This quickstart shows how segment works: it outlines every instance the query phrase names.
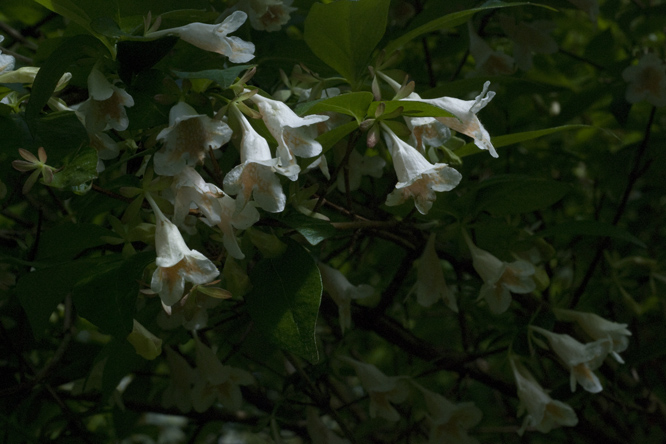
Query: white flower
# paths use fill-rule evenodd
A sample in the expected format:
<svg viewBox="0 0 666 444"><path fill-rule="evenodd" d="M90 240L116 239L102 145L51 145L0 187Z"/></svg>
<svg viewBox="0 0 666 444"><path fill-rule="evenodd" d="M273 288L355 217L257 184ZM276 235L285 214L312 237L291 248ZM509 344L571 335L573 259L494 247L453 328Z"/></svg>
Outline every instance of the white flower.
<svg viewBox="0 0 666 444"><path fill-rule="evenodd" d="M248 371L221 364L214 351L205 345L197 338L196 343L196 356L197 372L192 393L192 403L194 408L198 413L207 410L217 399L227 410L240 410L242 403L242 396L239 385L250 385L254 379Z"/></svg>
<svg viewBox="0 0 666 444"><path fill-rule="evenodd" d="M391 403L400 403L406 400L409 394L409 390L404 377L391 377L387 376L380 371L373 365L360 362L347 357L342 357L341 359L353 366L364 390L368 393L370 400L369 410L370 416L374 418L380 416L390 421L398 421L400 416Z"/></svg>
<svg viewBox="0 0 666 444"><path fill-rule="evenodd" d="M178 353L173 351L170 347L166 347L165 350L167 363L170 370L170 381L162 396L162 406L166 408L175 406L184 413L188 412L192 409L191 393L193 382L194 384L195 373L186 360Z"/></svg>
<svg viewBox="0 0 666 444"><path fill-rule="evenodd" d="M547 433L553 429L562 426L574 426L578 424L578 419L574 410L567 404L560 401L553 400L544 390L528 371L511 359L510 361L516 382L518 397L521 402L518 414L526 411L527 413L522 426L518 433L522 435L527 427L533 427L537 430L543 433Z"/></svg>
<svg viewBox="0 0 666 444"><path fill-rule="evenodd" d="M185 218L188 214L192 204L200 210L204 216L201 220L209 226L217 226L223 234L223 243L229 254L238 259L243 259L244 255L240 249L233 228L247 229L259 220L260 215L252 203L245 205L241 211L237 211L237 206L233 198L224 194L222 190L210 183L206 183L204 179L191 167L185 167L175 178L173 185L175 190L174 221L179 225L185 222Z"/></svg>
<svg viewBox="0 0 666 444"><path fill-rule="evenodd" d="M134 106L133 98L126 91L111 84L101 72L97 69L93 67L87 79L89 94L89 98L81 104L76 111L78 116L82 121L89 133L96 133L107 130L111 128L117 131L122 131L128 128L129 122L125 108Z"/></svg>
<svg viewBox="0 0 666 444"><path fill-rule="evenodd" d="M184 102L179 102L171 108L169 115L169 126L161 131L157 136L157 140L164 141L164 147L154 155L155 173L162 175L174 176L186 166L194 166L203 161L209 148L217 149L230 140L232 132L228 125L220 120L213 119L205 115L197 114L196 110Z"/></svg>
<svg viewBox="0 0 666 444"><path fill-rule="evenodd" d="M285 175L292 180L296 180L299 170L294 156L309 158L319 156L322 152L322 145L314 139L318 136L315 124L328 120L330 116L320 115L309 115L301 118L293 112L285 103L260 96L256 94L250 98L257 106L264 122L278 144L277 153L279 161Z"/></svg>
<svg viewBox="0 0 666 444"><path fill-rule="evenodd" d="M417 117L403 116L406 123L411 132L410 141L423 155L426 151L426 147L439 147L452 137L449 128L435 118L431 117ZM377 70L377 74L397 92L403 87L398 82L381 72ZM422 101L421 97L416 93L411 92L404 100Z"/></svg>
<svg viewBox="0 0 666 444"><path fill-rule="evenodd" d="M0 50L0 73L10 72L14 70L15 63L15 59L12 55L3 54ZM0 44L4 40L4 36L0 35Z"/></svg>
<svg viewBox="0 0 666 444"><path fill-rule="evenodd" d="M473 56L476 64L474 74L496 75L509 74L514 73L514 59L510 56L500 51L493 50L487 42L477 35L472 26L472 22L468 21L468 30L470 41L469 47L471 55Z"/></svg>
<svg viewBox="0 0 666 444"><path fill-rule="evenodd" d="M132 344L135 349L136 353L148 360L152 360L161 354L162 346L162 340L158 338L148 330L140 323L135 318L133 321L133 331L128 335L127 340Z"/></svg>
<svg viewBox="0 0 666 444"><path fill-rule="evenodd" d="M219 274L219 270L211 261L198 251L189 249L177 227L167 219L150 196L145 194L155 214L156 219L155 240L157 255L156 263L157 267L152 277L151 288L154 292L159 294L164 305L169 306L174 305L182 298L186 281L196 285L208 283L215 279Z"/></svg>
<svg viewBox="0 0 666 444"><path fill-rule="evenodd" d="M362 284L355 286L339 271L320 262L318 266L321 274L322 282L324 289L331 297L338 306L340 327L344 334L346 328L351 328L351 301L354 299L361 299L369 297L374 293L374 288L366 284Z"/></svg>
<svg viewBox="0 0 666 444"><path fill-rule="evenodd" d="M236 202L241 210L253 195L257 206L269 212L277 213L285 210L286 198L278 177L276 175L278 161L272 157L268 142L256 132L247 119L234 105L229 108L240 123L242 130L241 153L241 164L229 171L224 179L224 190L229 194L237 194Z"/></svg>
<svg viewBox="0 0 666 444"><path fill-rule="evenodd" d="M536 271L531 263L520 259L510 263L502 261L488 252L475 246L467 234L463 230L463 236L471 252L474 267L484 282L480 294L486 301L491 311L496 314L500 314L507 310L511 302L511 292L521 294L531 293L537 287L532 277Z"/></svg>
<svg viewBox="0 0 666 444"><path fill-rule="evenodd" d="M540 20L529 23L523 22L516 23L514 17L507 15L501 15L500 20L501 27L507 35L515 44L513 53L517 66L524 71L530 70L532 66L532 58L533 54L551 54L557 52L558 46L553 38L548 34L556 27L552 21Z"/></svg>
<svg viewBox="0 0 666 444"><path fill-rule="evenodd" d="M247 12L252 27L257 30L264 30L269 32L278 31L289 21L291 12L295 11L298 9L290 6L294 0L241 0L236 6L237 8Z"/></svg>
<svg viewBox="0 0 666 444"><path fill-rule="evenodd" d="M1 65L0 67L0 83L13 83L32 84L34 81L38 73L40 68L30 66L21 68L14 70L3 70ZM55 91L59 91L63 89L72 77L72 73L66 72L60 78L55 88ZM2 55L0 55L0 66L2 63ZM68 107L67 110L72 111Z"/></svg>
<svg viewBox="0 0 666 444"><path fill-rule="evenodd" d="M221 54L227 56L232 63L244 63L254 58L255 47L253 43L244 41L238 37L228 35L238 29L247 20L247 14L242 11L235 11L220 24L207 24L196 22L184 26L153 32L147 35L149 37L161 37L167 35L177 35L183 40L204 50Z"/></svg>
<svg viewBox="0 0 666 444"><path fill-rule="evenodd" d="M434 444L444 443L469 444L478 444L478 440L467 435L467 430L480 422L482 418L482 411L471 402L455 404L439 394L433 392L417 385L424 395L431 425L429 439L429 443Z"/></svg>
<svg viewBox="0 0 666 444"><path fill-rule="evenodd" d="M386 162L380 156L363 156L355 149L350 152L347 164L349 187L349 191L355 191L361 186L361 180L363 175L368 175L375 178L381 178ZM341 163L346 152L346 147L342 145L334 149L334 158L338 164ZM342 173L337 175L336 183L337 187L340 192L345 192L345 174Z"/></svg>
<svg viewBox="0 0 666 444"><path fill-rule="evenodd" d="M622 74L624 80L629 83L626 93L626 98L629 103L636 103L644 100L657 107L666 106L666 67L663 61L651 52L642 56L637 65L633 65L625 68Z"/></svg>
<svg viewBox="0 0 666 444"><path fill-rule="evenodd" d="M436 233L431 233L418 264L416 290L418 303L425 307L429 307L441 298L448 307L453 311L457 313L458 309L456 300L446 283L440 261L435 249Z"/></svg>
<svg viewBox="0 0 666 444"><path fill-rule="evenodd" d="M570 388L573 393L576 387L577 382L587 391L591 393L597 393L603 390L598 377L592 372L599 367L612 348L612 343L609 338L605 338L586 344L582 344L570 336L565 334L557 334L535 326L530 326L530 328L546 336L552 349L570 371Z"/></svg>
<svg viewBox="0 0 666 444"><path fill-rule="evenodd" d="M620 363L624 363L623 359L617 354L627 349L629 341L627 337L633 334L626 328L628 324L621 324L607 320L593 313L581 312L572 310L558 309L552 309L558 320L575 321L582 329L582 330L594 340L610 339L612 343L612 348L611 355Z"/></svg>
<svg viewBox="0 0 666 444"><path fill-rule="evenodd" d="M390 206L399 205L411 196L414 200L417 210L422 214L427 214L436 198L435 192L449 191L457 186L463 176L456 170L443 163L432 164L415 148L403 141L386 125L382 123L384 138L391 154L398 181L396 189L387 196L386 205Z"/></svg>
<svg viewBox="0 0 666 444"><path fill-rule="evenodd" d="M306 428L313 444L349 444L349 440L341 438L332 431L322 420L319 416L316 409L312 407L307 407L306 412Z"/></svg>

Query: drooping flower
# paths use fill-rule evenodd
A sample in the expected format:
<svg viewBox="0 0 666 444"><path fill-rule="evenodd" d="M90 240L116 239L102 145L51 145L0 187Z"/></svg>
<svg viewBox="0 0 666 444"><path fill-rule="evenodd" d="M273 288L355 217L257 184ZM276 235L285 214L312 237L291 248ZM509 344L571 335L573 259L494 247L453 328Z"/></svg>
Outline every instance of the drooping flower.
<svg viewBox="0 0 666 444"><path fill-rule="evenodd" d="M216 401L220 401L227 410L240 410L242 403L242 396L239 385L251 385L254 379L250 373L244 370L225 365L220 362L214 351L205 345L197 337L196 342L196 375L192 395L192 403L194 408L198 413L206 410Z"/></svg>
<svg viewBox="0 0 666 444"><path fill-rule="evenodd" d="M236 204L242 209L252 196L257 206L269 212L277 213L285 210L286 198L278 177L276 176L278 160L273 158L267 141L256 132L247 119L235 106L230 106L231 111L240 123L242 130L241 153L241 163L228 172L225 177L223 185L225 190L228 194L236 195Z"/></svg>
<svg viewBox="0 0 666 444"><path fill-rule="evenodd" d="M425 307L429 307L440 299L453 311L457 313L458 309L456 299L446 283L440 261L435 249L436 233L431 233L418 264L416 290L418 303Z"/></svg>
<svg viewBox="0 0 666 444"><path fill-rule="evenodd" d="M376 178L381 178L386 162L379 156L363 156L355 149L350 152L347 164L347 170L349 186L349 191L354 191L360 188L362 176L367 175ZM334 148L334 158L338 164L342 161L346 152L346 147ZM337 175L336 183L337 187L340 192L345 192L345 174L342 173Z"/></svg>
<svg viewBox="0 0 666 444"><path fill-rule="evenodd" d="M219 274L217 267L206 257L198 251L189 249L178 229L173 223L166 218L150 195L145 194L155 214L156 219L155 242L157 253L156 263L157 267L152 277L151 284L151 289L159 295L164 305L169 306L174 305L182 298L186 281L196 285L208 283L215 279Z"/></svg>
<svg viewBox="0 0 666 444"><path fill-rule="evenodd" d="M340 437L331 430L322 420L319 416L317 410L313 407L307 407L306 412L306 428L313 444L349 444L349 441Z"/></svg>
<svg viewBox="0 0 666 444"><path fill-rule="evenodd" d="M471 252L474 267L484 282L481 288L480 294L487 303L491 311L496 314L500 314L507 310L511 302L511 292L521 294L530 293L536 289L536 284L532 278L535 272L534 266L530 263L520 259L510 263L502 261L487 251L477 248L464 230L463 236Z"/></svg>
<svg viewBox="0 0 666 444"><path fill-rule="evenodd" d="M13 56L6 54L2 54L2 51L0 51L0 73L10 72L14 70L15 63L15 59ZM4 36L0 35L0 44L4 40Z"/></svg>
<svg viewBox="0 0 666 444"><path fill-rule="evenodd" d="M414 199L417 210L422 214L427 214L436 198L435 192L449 191L456 187L463 176L458 171L444 163L431 164L418 150L400 139L388 126L382 123L384 138L392 157L398 180L394 191L389 194L386 201L386 205L392 206L401 204L410 197Z"/></svg>
<svg viewBox="0 0 666 444"><path fill-rule="evenodd" d="M553 22L545 20L540 20L529 23L525 22L516 23L515 18L508 15L502 15L500 18L500 24L507 35L514 43L514 49L513 53L517 66L526 72L532 68L532 60L533 54L550 54L554 53L558 50L558 46L555 40L548 34L553 30L555 26Z"/></svg>
<svg viewBox="0 0 666 444"><path fill-rule="evenodd" d="M244 63L254 58L255 47L253 43L245 41L235 36L229 36L227 35L237 30L247 20L247 14L242 11L235 11L220 24L206 24L197 22L188 24L180 27L172 28L149 33L147 37L161 37L167 35L178 35L180 39L200 48L204 50L221 54L228 57L232 63Z"/></svg>
<svg viewBox="0 0 666 444"><path fill-rule="evenodd" d="M164 147L154 154L155 173L162 175L173 176L179 172L186 166L194 166L203 161L209 148L217 149L230 140L232 132L227 123L197 113L191 106L184 102L179 102L171 108L169 115L169 126L161 131L157 136L157 140L164 141Z"/></svg>
<svg viewBox="0 0 666 444"><path fill-rule="evenodd" d="M434 444L442 443L471 444L478 444L478 440L468 435L468 429L474 426L480 422L482 418L482 411L471 402L467 402L455 404L439 394L426 389L419 385L415 384L423 394L425 399L429 415L428 415L431 426L429 438L429 443Z"/></svg>
<svg viewBox="0 0 666 444"><path fill-rule="evenodd" d="M290 14L298 9L291 6L294 0L241 0L235 7L242 10L248 14L251 26L257 30L270 32L277 31L290 20Z"/></svg>
<svg viewBox="0 0 666 444"><path fill-rule="evenodd" d="M569 335L554 333L539 327L534 326L530 326L531 329L540 333L547 337L551 348L569 370L570 372L570 388L573 393L576 387L577 382L587 391L591 393L597 393L603 390L598 377L592 372L602 365L604 358L609 354L612 349L612 341L608 338L604 338L590 343L584 344L579 342Z"/></svg>
<svg viewBox="0 0 666 444"><path fill-rule="evenodd" d="M611 340L612 344L612 348L611 355L620 363L624 363L623 359L620 357L619 353L627 349L629 341L628 337L633 334L626 328L628 324L621 324L607 320L593 313L582 312L578 311L561 309L552 309L558 320L571 321L575 321L587 335L589 335L595 341L607 338Z"/></svg>
<svg viewBox="0 0 666 444"><path fill-rule="evenodd" d="M347 357L341 357L342 360L353 366L364 390L368 393L370 400L369 410L370 416L374 418L380 416L390 421L398 421L400 416L391 403L400 403L406 400L409 394L409 389L405 377L389 377L384 374L372 364L363 363Z"/></svg>
<svg viewBox="0 0 666 444"><path fill-rule="evenodd" d="M157 337L134 318L132 332L128 335L127 340L132 344L135 349L136 353L148 360L152 360L161 354L162 348L162 340Z"/></svg>
<svg viewBox="0 0 666 444"><path fill-rule="evenodd" d="M278 143L277 154L280 166L283 170L285 175L292 180L296 180L299 170L294 156L309 158L319 156L322 152L322 145L316 140L317 132L316 124L328 120L330 116L320 115L309 115L301 118L293 112L285 103L263 97L256 93L250 98L257 106L264 122L272 135Z"/></svg>
<svg viewBox="0 0 666 444"><path fill-rule="evenodd" d="M562 426L567 426L571 427L577 425L578 421L576 413L568 404L552 399L528 371L512 359L510 361L514 376L516 380L518 396L521 403L518 413L519 417L524 412L526 412L522 427L518 432L519 436L523 434L526 428L533 427L537 430L543 433L548 433L554 428Z"/></svg>
<svg viewBox="0 0 666 444"><path fill-rule="evenodd" d="M514 72L514 59L510 56L500 51L493 50L488 43L479 36L473 28L471 20L468 23L468 30L470 41L469 47L470 53L474 58L476 64L474 74L493 75L497 75L510 74Z"/></svg>
<svg viewBox="0 0 666 444"><path fill-rule="evenodd" d="M433 117L416 117L404 116L404 119L411 132L410 139L410 143L419 150L422 154L426 154L426 147L439 147L452 137L449 128L444 124ZM392 87L397 94L403 87L392 78L377 70L376 74ZM423 99L416 93L412 92L403 100L421 101Z"/></svg>
<svg viewBox="0 0 666 444"><path fill-rule="evenodd" d="M125 108L134 106L134 99L124 90L112 84L106 79L105 75L96 68L93 68L88 77L88 82L89 98L78 106L76 110L77 115L81 119L89 133L97 133L111 128L117 131L122 131L128 128L129 122Z"/></svg>
<svg viewBox="0 0 666 444"><path fill-rule="evenodd" d="M666 64L653 53L649 53L642 56L637 64L625 68L622 74L624 80L629 83L625 95L628 102L633 103L646 101L657 107L666 106Z"/></svg>
<svg viewBox="0 0 666 444"><path fill-rule="evenodd" d="M342 332L351 327L351 301L353 300L366 298L371 296L374 292L374 288L366 284L361 284L355 287L340 271L320 262L318 266L321 274L322 282L324 289L331 297L338 306L340 327Z"/></svg>
<svg viewBox="0 0 666 444"><path fill-rule="evenodd" d="M174 222L179 225L183 223L192 206L199 209L204 217L200 220L210 226L217 226L223 234L223 243L229 254L238 259L243 259L244 255L240 249L234 233L234 228L247 229L259 220L260 215L252 203L247 204L239 212L235 201L215 185L205 181L194 168L187 166L174 177L173 187L175 191L174 208Z"/></svg>
<svg viewBox="0 0 666 444"><path fill-rule="evenodd" d="M169 385L162 394L162 406L166 408L176 406L181 412L186 413L190 411L192 407L191 393L193 384L195 379L195 371L181 355L170 348L166 346L165 350L166 358L170 371Z"/></svg>

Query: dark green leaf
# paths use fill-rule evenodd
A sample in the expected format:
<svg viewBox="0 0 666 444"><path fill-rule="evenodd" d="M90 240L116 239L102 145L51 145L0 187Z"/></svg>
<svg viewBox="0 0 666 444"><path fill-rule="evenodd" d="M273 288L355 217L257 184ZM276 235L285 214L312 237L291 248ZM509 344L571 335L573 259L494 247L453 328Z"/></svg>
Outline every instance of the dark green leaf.
<svg viewBox="0 0 666 444"><path fill-rule="evenodd" d="M304 236L311 245L315 245L328 238L337 234L337 230L332 226L330 222L306 216L300 213L293 213L280 220L287 225L297 230L300 234Z"/></svg>
<svg viewBox="0 0 666 444"><path fill-rule="evenodd" d="M220 69L206 70L195 72L186 72L174 71L174 74L180 78L201 79L208 79L214 81L223 88L227 88L233 84L236 79L243 72L257 65L238 65L225 69Z"/></svg>
<svg viewBox="0 0 666 444"><path fill-rule="evenodd" d="M249 314L260 330L276 345L311 362L319 361L315 335L315 328L322 291L321 277L314 261L306 250L294 241L289 241L287 251L280 257L273 259L265 259L257 263L249 274L254 289L245 297Z"/></svg>
<svg viewBox="0 0 666 444"><path fill-rule="evenodd" d="M173 36L168 36L157 40L147 41L122 41L117 44L117 58L120 64L119 69L119 76L127 85L131 84L133 79L136 74L151 68L165 56L169 53L178 40L178 38Z"/></svg>
<svg viewBox="0 0 666 444"><path fill-rule="evenodd" d="M571 189L569 184L557 181L511 175L497 176L482 182L477 192L475 200L476 212L487 211L498 216L531 212L549 207L564 197Z"/></svg>
<svg viewBox="0 0 666 444"><path fill-rule="evenodd" d="M78 152L75 157L64 166L62 170L55 174L53 180L49 185L58 188L76 187L80 185L88 183L97 177L97 153L95 149L88 147Z"/></svg>
<svg viewBox="0 0 666 444"><path fill-rule="evenodd" d="M369 107L367 111L367 117L374 117L378 106L382 103L386 106L383 114L389 114L394 112L400 108L403 108L402 115L414 117L456 117L452 114L439 107L424 102L399 100L391 101L373 102Z"/></svg>
<svg viewBox="0 0 666 444"><path fill-rule="evenodd" d="M582 220L578 221L570 221L559 224L550 228L539 231L536 235L542 237L557 236L591 236L608 237L629 242L634 244L642 248L646 248L646 245L639 239L625 230L619 227L610 224L592 220Z"/></svg>
<svg viewBox="0 0 666 444"><path fill-rule="evenodd" d="M304 39L314 54L354 85L363 71L367 69L368 61L372 53L384 34L386 26L389 4L389 0L370 0L356 1L343 0L327 4L314 3L305 21L304 30Z"/></svg>
<svg viewBox="0 0 666 444"><path fill-rule="evenodd" d="M90 224L76 224L67 222L42 233L38 247L36 258L37 261L45 261L57 259L61 261L71 259L84 250L106 244L101 238L104 236L112 236L115 234L109 230L98 225Z"/></svg>
<svg viewBox="0 0 666 444"><path fill-rule="evenodd" d="M357 121L352 121L345 124L339 126L331 130L324 133L315 139L321 143L324 152L328 151L330 148L347 135L359 127Z"/></svg>

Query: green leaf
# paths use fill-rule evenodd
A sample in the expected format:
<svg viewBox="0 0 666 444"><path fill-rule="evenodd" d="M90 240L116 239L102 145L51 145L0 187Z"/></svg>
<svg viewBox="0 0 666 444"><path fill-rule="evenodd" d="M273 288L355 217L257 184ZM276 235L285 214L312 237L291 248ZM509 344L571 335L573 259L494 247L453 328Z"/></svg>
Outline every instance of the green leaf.
<svg viewBox="0 0 666 444"><path fill-rule="evenodd" d="M337 234L336 228L329 222L323 220L310 217L300 213L295 212L279 220L298 231L312 245L316 245L322 241Z"/></svg>
<svg viewBox="0 0 666 444"><path fill-rule="evenodd" d="M388 17L389 0L365 0L357 1L342 0L327 4L315 3L306 18L304 28L304 40L316 56L347 79L350 84L355 85L360 75L367 67L369 58L384 34Z"/></svg>
<svg viewBox="0 0 666 444"><path fill-rule="evenodd" d="M315 328L322 292L322 283L318 268L308 252L296 242L289 240L287 251L280 257L272 259L265 259L257 263L249 274L254 289L245 297L248 312L260 331L278 346L311 362L317 362L319 358L315 335Z"/></svg>
<svg viewBox="0 0 666 444"><path fill-rule="evenodd" d="M452 117L457 118L453 114L438 107L424 102L400 100L393 100L389 101L373 102L369 107L367 111L367 117L374 117L377 108L382 102L385 106L384 114L389 114L394 112L400 108L403 108L402 115L413 117Z"/></svg>
<svg viewBox="0 0 666 444"><path fill-rule="evenodd" d="M102 238L104 236L114 236L113 232L98 225L86 223L75 224L70 222L67 222L43 232L41 236L36 255L36 260L41 262L56 259L60 261L69 260L73 258L84 250L102 245L106 243Z"/></svg>
<svg viewBox="0 0 666 444"><path fill-rule="evenodd" d="M474 199L476 212L487 211L498 216L526 213L546 208L552 205L564 197L571 189L569 184L558 181L512 175L502 175L483 181L478 188Z"/></svg>
<svg viewBox="0 0 666 444"><path fill-rule="evenodd" d="M344 94L323 100L316 103L306 110L307 114L313 114L327 112L335 112L354 117L359 124L363 121L368 113L368 108L373 100L373 95L369 92L351 92L353 93Z"/></svg>
<svg viewBox="0 0 666 444"><path fill-rule="evenodd" d="M53 180L49 185L58 188L76 187L89 182L98 177L97 174L97 161L98 163L97 153L95 149L88 147L78 152L74 158L64 166L62 170L55 174Z"/></svg>
<svg viewBox="0 0 666 444"><path fill-rule="evenodd" d="M81 276L73 290L73 300L78 314L97 326L102 331L118 337L126 337L132 330L136 299L139 289L139 280L145 267L154 260L155 256L153 252L146 252L134 255L127 259L123 258L122 254L117 254L96 258L94 272Z"/></svg>
<svg viewBox="0 0 666 444"><path fill-rule="evenodd" d="M184 79L186 78L191 79L208 79L214 81L223 88L227 88L233 84L237 77L243 72L257 65L239 65L224 69L218 69L206 70L195 72L186 72L174 71L173 73L178 77Z"/></svg>
<svg viewBox="0 0 666 444"><path fill-rule="evenodd" d="M535 235L540 237L559 236L587 236L608 237L629 242L634 244L642 248L646 248L646 245L639 239L625 230L619 227L610 224L592 220L581 220L577 221L568 221L540 231Z"/></svg>
<svg viewBox="0 0 666 444"><path fill-rule="evenodd" d="M37 117L52 95L59 80L71 64L82 59L91 57L96 58L106 51L98 40L88 35L78 35L66 40L56 49L49 56L40 69L34 81L31 94L26 110L26 117L29 123Z"/></svg>
<svg viewBox="0 0 666 444"><path fill-rule="evenodd" d="M562 126L556 127L541 130L531 131L499 136L491 138L491 142L495 148L506 146L518 143L563 131L587 128L591 127L587 125L566 125ZM468 143L454 152L460 157L464 157L470 155L484 151L475 146L474 143Z"/></svg>
<svg viewBox="0 0 666 444"><path fill-rule="evenodd" d="M422 35L444 29L449 28L453 28L464 23L477 12L512 6L518 6L533 5L527 2L515 3L506 3L498 1L490 5L458 12L446 15L433 20L408 32L402 36L390 42L385 48L386 54L390 54L412 40ZM536 5L551 9L553 9L543 5Z"/></svg>
<svg viewBox="0 0 666 444"><path fill-rule="evenodd" d="M323 152L327 151L332 147L339 141L353 131L358 128L359 124L355 121L351 121L333 129L322 134L315 139L322 144Z"/></svg>

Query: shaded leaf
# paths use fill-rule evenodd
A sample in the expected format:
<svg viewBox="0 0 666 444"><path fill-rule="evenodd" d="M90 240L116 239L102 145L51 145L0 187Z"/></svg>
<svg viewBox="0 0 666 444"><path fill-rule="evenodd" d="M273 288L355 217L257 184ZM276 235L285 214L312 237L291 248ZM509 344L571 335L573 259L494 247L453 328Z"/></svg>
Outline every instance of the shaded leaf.
<svg viewBox="0 0 666 444"><path fill-rule="evenodd" d="M634 244L642 248L646 248L645 243L627 231L619 227L610 224L592 220L581 220L577 221L568 221L540 231L536 235L540 237L559 236L587 236L608 237L629 242Z"/></svg>

